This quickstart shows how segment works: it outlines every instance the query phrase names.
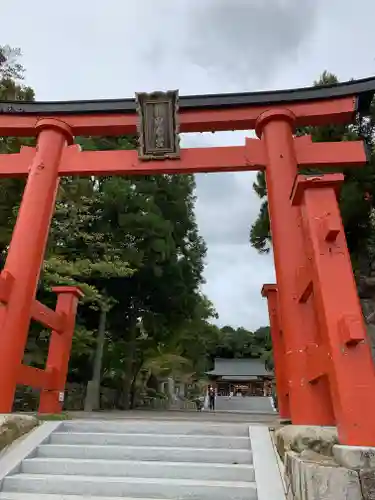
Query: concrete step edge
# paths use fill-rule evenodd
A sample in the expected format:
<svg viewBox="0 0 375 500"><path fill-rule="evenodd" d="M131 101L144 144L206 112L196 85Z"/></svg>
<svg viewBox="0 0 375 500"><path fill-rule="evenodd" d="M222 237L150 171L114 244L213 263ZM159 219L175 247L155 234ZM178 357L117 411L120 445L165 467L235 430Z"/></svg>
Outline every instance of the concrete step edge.
<svg viewBox="0 0 375 500"><path fill-rule="evenodd" d="M36 474L26 474L23 473L5 477L4 481L4 488L8 481L21 483L48 479L49 483L54 479L58 481L71 482L109 483L146 484L150 484L170 486L182 485L190 488L199 487L215 488L215 487L239 489L256 489L256 484L252 481L247 482L241 481L227 481L205 480L178 479L156 478L128 477L115 477L111 476L101 477L96 476L68 475ZM6 493L6 489L2 492Z"/></svg>
<svg viewBox="0 0 375 500"><path fill-rule="evenodd" d="M64 420L63 422L64 426L81 426L101 424L111 424L125 426L135 425L140 426L163 426L178 427L182 426L199 427L197 426L204 427L208 422L204 421L187 419L175 420L174 418L168 419L161 419L151 418L147 419L139 418L118 418L109 419L89 418L85 419L78 419ZM241 427L245 428L249 424L246 422L217 421L219 422L209 422L216 427L236 428Z"/></svg>
<svg viewBox="0 0 375 500"><path fill-rule="evenodd" d="M124 433L128 432L145 433L183 434L188 435L198 435L207 432L207 425L204 423L196 424L189 421L178 422L152 421L147 422L139 421L103 420L80 420L78 421L65 421L58 430L61 432L70 432L72 431L85 433L94 430L101 432ZM212 423L209 427L208 435L218 435L244 437L248 437L248 432L245 424Z"/></svg>
<svg viewBox="0 0 375 500"><path fill-rule="evenodd" d="M234 452L243 453L251 453L251 449L231 448L201 448L191 447L157 446L145 446L123 445L106 445L85 444L84 448L94 449L93 448L119 449L136 450L157 450L170 451L175 450L192 451L203 452L201 451L216 453ZM57 447L64 448L78 448L82 449L83 445L77 444L58 444L52 443L50 444L44 444L37 447L40 448Z"/></svg>
<svg viewBox="0 0 375 500"><path fill-rule="evenodd" d="M133 433L97 432L83 432L65 431L63 432L55 432L51 434L51 437L56 436L68 436L72 437L79 436L91 436L95 437L100 436L107 436L126 437L130 436L133 437L148 437L152 438L155 437L166 438L201 439L208 438L213 439L224 440L228 440L249 441L250 443L249 437L245 436L218 435L206 434L170 434L140 433Z"/></svg>
<svg viewBox="0 0 375 500"><path fill-rule="evenodd" d="M229 464L217 462L205 462L201 463L191 462L177 462L146 460L123 460L115 459L111 460L107 459L98 459L60 458L50 457L52 458L42 457L35 457L23 460L22 463L29 463L33 462L42 463L65 463L70 462L74 464L79 464L84 463L96 465L101 463L120 464L125 466L130 464L139 466L140 467L144 465L168 467L197 467L201 468L242 469L252 471L255 467L251 464Z"/></svg>
<svg viewBox="0 0 375 500"><path fill-rule="evenodd" d="M36 494L32 493L14 492L0 492L0 500L62 500L62 498L65 500L93 500L93 496L67 495L63 496L59 494L52 494L40 493ZM118 497L96 496L94 500L169 500L164 498L158 498L154 499L146 498L122 497Z"/></svg>

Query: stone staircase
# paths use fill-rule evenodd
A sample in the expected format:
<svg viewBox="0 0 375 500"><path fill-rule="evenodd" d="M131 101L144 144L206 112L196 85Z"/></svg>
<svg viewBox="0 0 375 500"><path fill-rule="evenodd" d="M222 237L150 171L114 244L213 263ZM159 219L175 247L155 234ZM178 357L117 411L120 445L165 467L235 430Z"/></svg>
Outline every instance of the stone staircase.
<svg viewBox="0 0 375 500"><path fill-rule="evenodd" d="M249 427L245 424L220 424L208 422L141 420L103 421L78 421L64 422L30 453L20 463L2 482L0 500L74 500L94 498L100 500L121 499L237 500L282 500L285 495L261 496L257 485L249 434ZM259 479L268 483L269 477L265 481L260 471Z"/></svg>
<svg viewBox="0 0 375 500"><path fill-rule="evenodd" d="M226 396L216 396L216 402L215 409L218 411L234 412L247 413L262 413L271 414L275 412L274 407L272 402L272 398L268 397L263 397L251 396L249 397L235 396L231 398Z"/></svg>

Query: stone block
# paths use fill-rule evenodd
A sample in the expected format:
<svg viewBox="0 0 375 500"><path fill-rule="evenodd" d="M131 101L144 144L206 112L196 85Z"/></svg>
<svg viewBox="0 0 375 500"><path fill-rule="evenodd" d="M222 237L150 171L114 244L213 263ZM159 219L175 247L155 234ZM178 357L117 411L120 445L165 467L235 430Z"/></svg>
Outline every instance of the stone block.
<svg viewBox="0 0 375 500"><path fill-rule="evenodd" d="M275 432L275 440L276 446L281 458L284 458L285 453L289 451L294 451L300 453L305 450L309 449L322 455L329 456L333 455L332 450L333 446L338 443L338 438L337 429L333 427L309 426L295 425L282 427Z"/></svg>
<svg viewBox="0 0 375 500"><path fill-rule="evenodd" d="M294 451L288 451L285 456L285 474L289 480L289 484L288 499L299 500L363 500L359 478L356 471L339 467L323 465L318 463L304 461Z"/></svg>
<svg viewBox="0 0 375 500"><path fill-rule="evenodd" d="M14 441L23 435L27 433L39 424L38 419L32 416L25 415L9 414L0 415L0 451L6 448Z"/></svg>
<svg viewBox="0 0 375 500"><path fill-rule="evenodd" d="M363 469L359 471L360 482L362 490L363 500L375 500L375 469Z"/></svg>
<svg viewBox="0 0 375 500"><path fill-rule="evenodd" d="M317 463L321 465L324 465L334 467L338 467L338 465L335 461L333 457L331 457L321 454L309 449L305 449L300 453L300 457L303 461L308 462L312 462Z"/></svg>
<svg viewBox="0 0 375 500"><path fill-rule="evenodd" d="M357 470L364 469L375 469L375 447L354 446L338 445L333 446L333 454L335 459L338 464L344 467Z"/></svg>

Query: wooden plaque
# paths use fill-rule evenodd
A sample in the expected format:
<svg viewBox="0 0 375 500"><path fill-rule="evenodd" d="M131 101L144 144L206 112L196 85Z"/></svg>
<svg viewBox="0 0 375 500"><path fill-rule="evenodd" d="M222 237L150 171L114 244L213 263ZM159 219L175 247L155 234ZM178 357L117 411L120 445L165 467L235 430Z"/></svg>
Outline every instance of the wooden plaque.
<svg viewBox="0 0 375 500"><path fill-rule="evenodd" d="M179 129L177 117L178 109L178 90L174 91L145 93L136 93L136 100L137 111L139 118L138 128L139 140L139 158L142 160L153 160L176 159L180 158L179 137Z"/></svg>

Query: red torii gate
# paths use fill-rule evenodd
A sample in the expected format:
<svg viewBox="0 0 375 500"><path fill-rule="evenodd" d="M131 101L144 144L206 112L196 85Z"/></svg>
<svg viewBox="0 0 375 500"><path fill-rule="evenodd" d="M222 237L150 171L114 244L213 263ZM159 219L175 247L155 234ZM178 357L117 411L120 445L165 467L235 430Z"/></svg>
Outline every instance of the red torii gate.
<svg viewBox="0 0 375 500"><path fill-rule="evenodd" d="M11 412L17 382L43 388L40 412L59 412L65 382L78 293L72 289L56 290L63 293L55 314L35 301L35 293L56 198L59 177L66 175L97 175L216 172L265 169L277 281L277 285L266 285L261 292L268 297L281 415L292 419L293 424L338 425L341 444L375 446L375 430L371 415L375 409L375 374L337 202L337 194L344 177L340 174L307 176L298 174L298 170L308 167L323 169L334 165L360 167L366 163L366 152L362 142L312 143L311 137L294 137L293 130L299 126L351 123L357 111L367 110L375 90L375 78L324 87L316 87L289 91L181 97L177 114L175 106L169 114L145 113L145 104L134 100L46 103L0 102L0 136L38 136L36 148L23 147L19 154L0 155L0 177L27 177L27 182L4 269L1 274L0 347L0 413ZM147 126L142 132L154 146L155 160L143 161L135 151L82 152L73 142L73 136L135 134L147 116L170 123L178 116L180 132L193 132L255 129L259 139L246 139L245 146L175 150L177 128L173 129L174 138L164 136L160 152L147 134ZM46 372L23 366L22 361L31 317L43 320L53 331ZM160 105L160 95L170 109L171 100L167 94L150 95L148 105Z"/></svg>

